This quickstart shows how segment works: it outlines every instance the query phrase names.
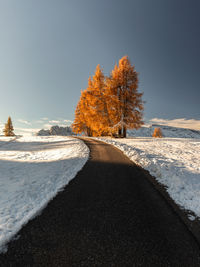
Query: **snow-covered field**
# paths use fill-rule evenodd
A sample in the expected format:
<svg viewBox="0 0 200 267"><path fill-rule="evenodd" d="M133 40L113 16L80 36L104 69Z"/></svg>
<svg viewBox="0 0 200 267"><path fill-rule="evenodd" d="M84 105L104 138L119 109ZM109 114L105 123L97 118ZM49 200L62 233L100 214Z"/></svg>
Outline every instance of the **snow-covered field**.
<svg viewBox="0 0 200 267"><path fill-rule="evenodd" d="M134 138L122 139L98 138L111 144L117 147L125 153L131 160L140 165L147 170L162 184L167 186L167 190L169 194L175 201L178 204L185 209L193 211L200 218L200 139L178 138L167 138L137 137ZM189 219L193 219L191 215Z"/></svg>
<svg viewBox="0 0 200 267"><path fill-rule="evenodd" d="M127 135L130 137L152 137L154 130L157 127L161 128L162 133L164 137L177 138L191 138L200 139L200 131L195 130L191 129L174 127L170 126L162 125L145 125L143 126L137 130L129 130L127 131Z"/></svg>
<svg viewBox="0 0 200 267"><path fill-rule="evenodd" d="M44 208L47 203L71 180L87 161L89 153L87 146L80 140L69 137L29 137L13 138L0 137L0 253L6 250L5 244L9 241L24 224Z"/></svg>

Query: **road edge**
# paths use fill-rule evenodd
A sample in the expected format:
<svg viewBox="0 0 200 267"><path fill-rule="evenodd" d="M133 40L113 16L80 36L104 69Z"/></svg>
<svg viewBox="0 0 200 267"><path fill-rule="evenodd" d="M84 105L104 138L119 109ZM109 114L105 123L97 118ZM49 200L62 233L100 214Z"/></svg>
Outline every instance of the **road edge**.
<svg viewBox="0 0 200 267"><path fill-rule="evenodd" d="M152 176L149 171L145 169L140 165L136 163L132 160L121 150L117 147L112 144L106 142L102 140L100 140L96 139L99 141L111 145L120 151L135 165L142 170L143 173L146 178L155 188L162 196L165 200L172 208L189 231L193 236L197 243L200 249L200 221L197 217L193 211L187 210L184 209L180 206L172 199L167 191L167 187L157 181L155 176ZM188 218L188 215L192 215L196 218L192 221Z"/></svg>
<svg viewBox="0 0 200 267"><path fill-rule="evenodd" d="M186 226L191 233L193 235L199 246L200 248L200 222L196 216L192 211L183 209L183 208L176 203L170 196L166 189L167 189L167 187L158 182L155 177L150 174L149 171L146 170L140 166L137 165L143 172L145 176L156 189L164 198L172 208ZM188 215L191 215L195 217L195 218L192 222L188 217Z"/></svg>

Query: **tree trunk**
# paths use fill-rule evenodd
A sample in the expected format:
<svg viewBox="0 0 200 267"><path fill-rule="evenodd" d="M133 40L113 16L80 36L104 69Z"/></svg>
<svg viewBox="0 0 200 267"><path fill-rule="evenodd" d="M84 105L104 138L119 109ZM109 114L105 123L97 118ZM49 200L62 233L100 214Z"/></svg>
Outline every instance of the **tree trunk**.
<svg viewBox="0 0 200 267"><path fill-rule="evenodd" d="M122 135L122 131L121 126L118 130L118 137L121 137Z"/></svg>
<svg viewBox="0 0 200 267"><path fill-rule="evenodd" d="M92 132L90 128L88 126L87 130L87 134L89 138L90 137L92 136Z"/></svg>
<svg viewBox="0 0 200 267"><path fill-rule="evenodd" d="M125 126L123 128L123 138L126 138L126 134L127 130Z"/></svg>

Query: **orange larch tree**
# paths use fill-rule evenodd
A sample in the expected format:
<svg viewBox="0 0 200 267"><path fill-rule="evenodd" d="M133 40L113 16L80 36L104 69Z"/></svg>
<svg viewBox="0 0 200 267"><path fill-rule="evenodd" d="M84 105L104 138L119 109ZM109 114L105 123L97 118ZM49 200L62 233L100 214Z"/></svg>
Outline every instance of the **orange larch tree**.
<svg viewBox="0 0 200 267"><path fill-rule="evenodd" d="M75 119L72 125L72 128L75 133L81 133L83 132L89 136L92 136L92 132L90 120L90 114L88 94L87 90L83 90L85 91L81 91L81 96L76 108L75 113Z"/></svg>
<svg viewBox="0 0 200 267"><path fill-rule="evenodd" d="M108 109L109 119L108 131L113 135L114 134L115 136L117 132L119 127L118 128L118 123L120 120L120 103L118 95L118 78L116 70L117 66L116 65L114 69L111 73L110 77L108 77L106 78L105 87L105 96Z"/></svg>
<svg viewBox="0 0 200 267"><path fill-rule="evenodd" d="M85 132L83 133L88 134L87 130L87 126L85 120L84 115L81 111L81 106L80 108L81 102L80 104L81 100L82 99L80 99L77 105L75 112L75 117L74 121L72 125L72 129L74 133L80 133Z"/></svg>
<svg viewBox="0 0 200 267"><path fill-rule="evenodd" d="M103 72L99 64L96 68L96 69L95 73L93 77L89 77L88 82L88 88L81 93L81 98L79 106L80 113L84 113L85 118L84 122L88 129L89 128L92 136L99 136L107 134L108 124L109 118L107 109L107 105L105 97L105 80ZM75 123L77 119L75 117Z"/></svg>
<svg viewBox="0 0 200 267"><path fill-rule="evenodd" d="M98 136L107 134L107 132L109 121L109 117L106 99L105 90L105 78L102 70L99 65L97 65L95 73L90 83L90 85L87 89L90 98L89 99L89 105L90 111L91 117L90 115L91 124L92 128L96 134Z"/></svg>
<svg viewBox="0 0 200 267"><path fill-rule="evenodd" d="M133 128L137 129L143 125L143 120L142 122L143 115L142 110L143 112L143 105L142 96L143 94L138 92L138 75L127 56L125 56L119 60L119 65L115 67L111 74L109 81L112 93L116 98L117 96L118 101L115 101L116 104L114 108L114 113L116 114L117 122L114 126L118 128L118 133L119 137L126 137L126 133L127 129L133 129Z"/></svg>

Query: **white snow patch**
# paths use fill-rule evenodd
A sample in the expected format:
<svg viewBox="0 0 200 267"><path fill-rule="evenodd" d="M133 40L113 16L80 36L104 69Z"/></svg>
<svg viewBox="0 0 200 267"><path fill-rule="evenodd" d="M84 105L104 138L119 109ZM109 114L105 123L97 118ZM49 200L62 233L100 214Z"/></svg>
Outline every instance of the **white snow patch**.
<svg viewBox="0 0 200 267"><path fill-rule="evenodd" d="M191 215L188 215L188 218L192 221L194 221L196 219L195 216Z"/></svg>
<svg viewBox="0 0 200 267"><path fill-rule="evenodd" d="M120 139L102 138L97 138L117 147L125 153L131 160L140 165L151 173L151 175L155 176L157 181L166 186L169 194L175 201L179 205L184 209L193 211L200 218L200 139L168 138L163 138L141 137L139 138Z"/></svg>
<svg viewBox="0 0 200 267"><path fill-rule="evenodd" d="M73 178L86 162L89 155L89 151L86 145L81 141L77 139L69 137L40 137L36 137L8 138L0 137L0 224L0 252L6 252L6 244L20 229L29 220L41 211L54 196Z"/></svg>
<svg viewBox="0 0 200 267"><path fill-rule="evenodd" d="M189 138L200 139L200 131L191 129L181 128L164 125L153 125L147 126L149 125L145 125L143 126L137 130L127 130L127 136L132 137L152 137L154 130L157 127L161 128L162 133L164 137L173 138Z"/></svg>

